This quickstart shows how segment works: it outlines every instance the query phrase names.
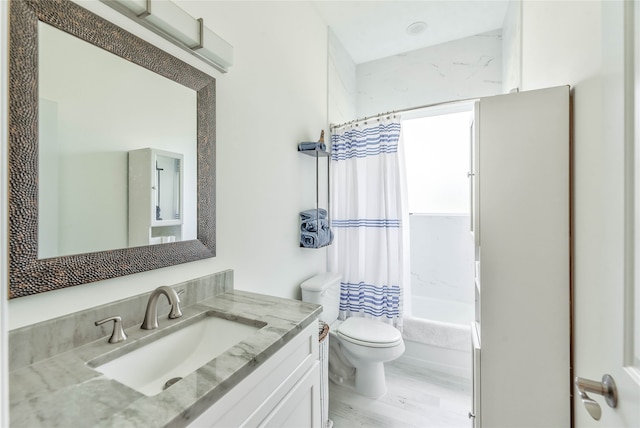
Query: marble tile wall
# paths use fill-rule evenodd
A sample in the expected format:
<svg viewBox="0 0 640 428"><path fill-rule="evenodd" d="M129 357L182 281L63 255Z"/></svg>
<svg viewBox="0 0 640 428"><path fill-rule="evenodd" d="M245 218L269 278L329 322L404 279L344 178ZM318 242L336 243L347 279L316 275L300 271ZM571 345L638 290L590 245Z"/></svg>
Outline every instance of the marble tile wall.
<svg viewBox="0 0 640 428"><path fill-rule="evenodd" d="M125 329L142 323L148 299L151 293L149 292L103 305L97 303L96 307L10 331L9 336L9 366L11 371L34 363L101 338L110 336L114 323L108 323L95 327L94 321L117 315L121 316ZM190 306L197 302L225 292L233 290L233 271L228 270L173 285L174 290L186 290L180 297L182 307ZM159 299L158 316L169 314L170 308L166 299Z"/></svg>
<svg viewBox="0 0 640 428"><path fill-rule="evenodd" d="M357 70L357 117L363 117L396 110L440 102L494 95L502 93L502 29L473 36L358 65Z"/></svg>
<svg viewBox="0 0 640 428"><path fill-rule="evenodd" d="M473 244L469 229L469 216L461 215L440 215L412 214L410 218L411 262L411 296L428 297L443 300L450 300L470 304L474 302L473 280L474 276Z"/></svg>
<svg viewBox="0 0 640 428"><path fill-rule="evenodd" d="M356 65L348 53L333 32L329 29L329 36L328 40L329 46L328 52L329 57L328 68L328 106L329 122L333 124L338 124L347 122L356 118L356 94L357 90L356 79Z"/></svg>

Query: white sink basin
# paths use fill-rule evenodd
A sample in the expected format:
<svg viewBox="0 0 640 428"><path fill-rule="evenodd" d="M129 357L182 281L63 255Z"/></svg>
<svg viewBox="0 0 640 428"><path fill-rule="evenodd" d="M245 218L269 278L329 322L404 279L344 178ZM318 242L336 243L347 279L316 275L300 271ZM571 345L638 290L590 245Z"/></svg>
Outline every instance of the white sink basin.
<svg viewBox="0 0 640 428"><path fill-rule="evenodd" d="M261 327L253 326L212 316L206 316L198 321L115 359L103 364L95 366L89 363L97 371L148 396L156 395L163 390L166 383L171 379L185 377L252 334Z"/></svg>

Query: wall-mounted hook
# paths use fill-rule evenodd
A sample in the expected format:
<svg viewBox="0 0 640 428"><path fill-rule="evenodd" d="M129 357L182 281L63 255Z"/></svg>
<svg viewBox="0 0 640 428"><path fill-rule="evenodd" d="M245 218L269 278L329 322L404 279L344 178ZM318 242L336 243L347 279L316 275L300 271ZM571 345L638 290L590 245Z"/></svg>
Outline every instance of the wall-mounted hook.
<svg viewBox="0 0 640 428"><path fill-rule="evenodd" d="M610 375L606 374L603 377L601 382L576 377L574 383L582 400L585 407L589 413L595 420L600 420L602 413L600 405L586 393L591 393L603 395L607 404L613 408L617 407L617 389L613 379Z"/></svg>

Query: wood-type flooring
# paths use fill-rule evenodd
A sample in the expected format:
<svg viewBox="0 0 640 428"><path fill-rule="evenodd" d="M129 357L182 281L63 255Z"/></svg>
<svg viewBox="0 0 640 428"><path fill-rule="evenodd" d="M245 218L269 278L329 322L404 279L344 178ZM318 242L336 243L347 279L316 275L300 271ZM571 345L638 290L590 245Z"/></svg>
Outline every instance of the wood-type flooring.
<svg viewBox="0 0 640 428"><path fill-rule="evenodd" d="M333 428L351 428L356 427L379 428L456 428L461 427L470 428L472 423L468 415L471 408L471 381L417 367L405 363L393 362L385 364L387 387L387 394L378 399L371 399L358 395L347 387L329 383L329 416L333 423Z"/></svg>

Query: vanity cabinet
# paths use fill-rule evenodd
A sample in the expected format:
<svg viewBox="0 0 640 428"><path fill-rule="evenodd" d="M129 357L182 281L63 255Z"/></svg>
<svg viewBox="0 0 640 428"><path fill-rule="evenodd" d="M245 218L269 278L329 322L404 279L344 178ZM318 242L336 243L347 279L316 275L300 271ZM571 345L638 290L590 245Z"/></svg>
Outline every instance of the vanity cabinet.
<svg viewBox="0 0 640 428"><path fill-rule="evenodd" d="M320 401L320 382L318 352L318 328L315 322L307 327L260 366L250 375L227 393L188 426L192 428L211 427L303 427L321 428Z"/></svg>
<svg viewBox="0 0 640 428"><path fill-rule="evenodd" d="M473 406L470 413L474 427L558 427L571 425L570 314L570 118L569 86L482 98L477 105L472 133L475 146L472 151L473 227L476 263L475 275L476 319L472 326L473 386Z"/></svg>
<svg viewBox="0 0 640 428"><path fill-rule="evenodd" d="M184 156L180 154L151 148L145 148L128 152L128 246L133 247L172 242L182 240L183 208Z"/></svg>

